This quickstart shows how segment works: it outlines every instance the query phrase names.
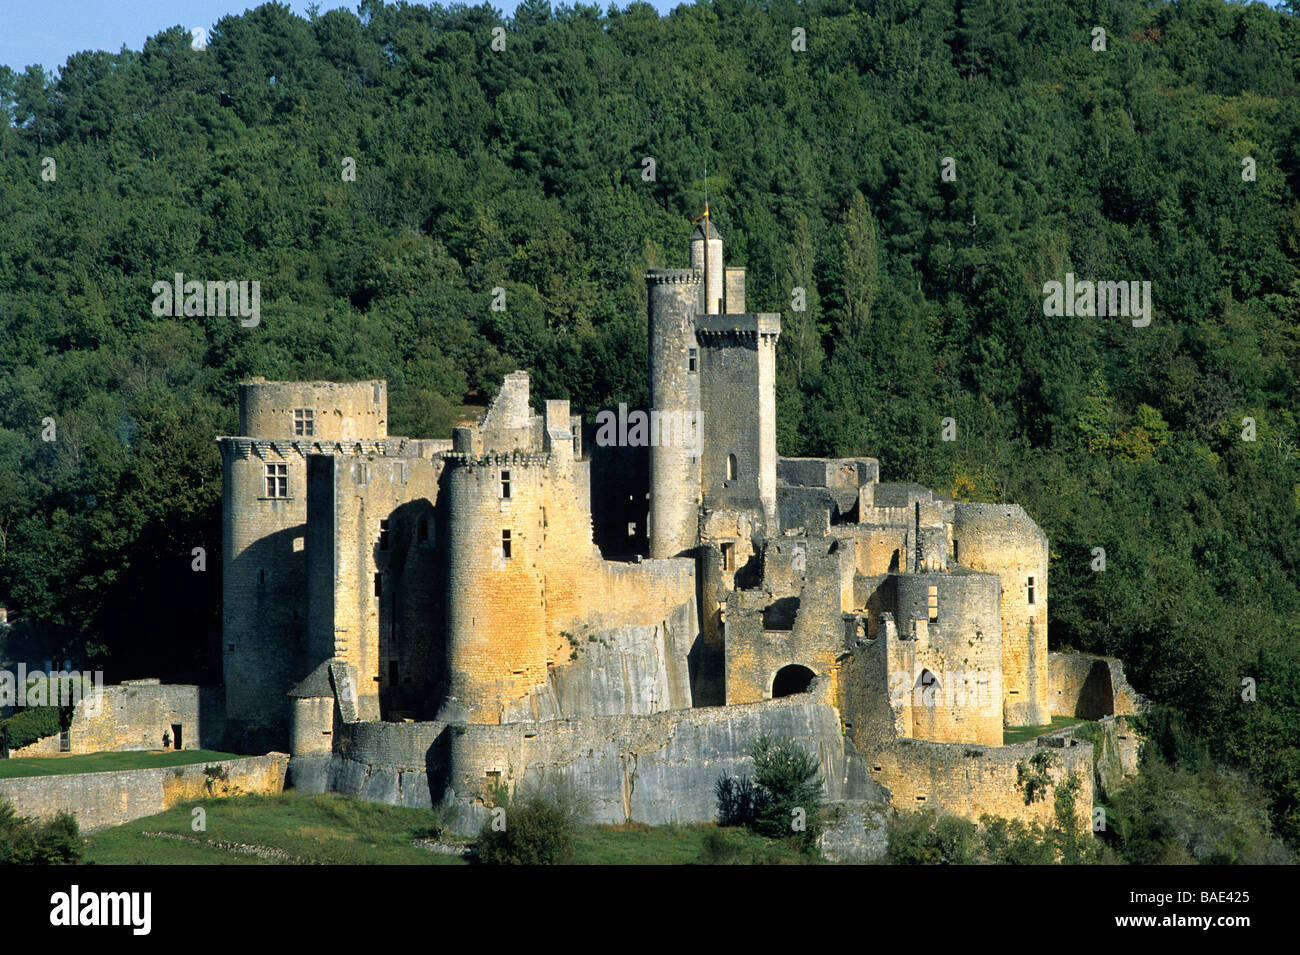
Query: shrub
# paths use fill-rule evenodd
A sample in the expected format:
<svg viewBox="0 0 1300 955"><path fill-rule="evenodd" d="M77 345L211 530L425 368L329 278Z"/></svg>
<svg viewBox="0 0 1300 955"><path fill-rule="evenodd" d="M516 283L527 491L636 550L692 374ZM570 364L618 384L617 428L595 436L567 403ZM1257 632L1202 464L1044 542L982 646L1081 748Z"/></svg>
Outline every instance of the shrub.
<svg viewBox="0 0 1300 955"><path fill-rule="evenodd" d="M750 755L756 765L754 778L721 776L714 785L721 825L743 825L764 836L785 839L805 851L813 852L823 827L822 815L823 797L818 761L799 744L791 740L774 738L763 733L751 746Z"/></svg>
<svg viewBox="0 0 1300 955"><path fill-rule="evenodd" d="M508 797L502 787L493 793L494 813L482 828L476 845L479 861L489 864L511 864L534 865L564 863L573 856L573 838L578 826L585 822L590 813L588 798L567 783L556 780L544 782Z"/></svg>
<svg viewBox="0 0 1300 955"><path fill-rule="evenodd" d="M888 830L886 857L891 864L906 865L929 864L970 864L976 859L976 826L963 818L940 814L931 809L900 814L893 819Z"/></svg>
<svg viewBox="0 0 1300 955"><path fill-rule="evenodd" d="M823 794L818 761L794 740L773 738L763 733L752 745L750 752L755 764L754 787L754 831L774 838L788 838L806 851L814 850L822 828ZM793 829L796 819L802 819L803 829Z"/></svg>
<svg viewBox="0 0 1300 955"><path fill-rule="evenodd" d="M724 775L719 777L715 784L719 820L722 826L752 825L755 815L754 788L749 776L735 777Z"/></svg>
<svg viewBox="0 0 1300 955"><path fill-rule="evenodd" d="M74 817L63 811L50 820L39 821L17 815L10 804L0 799L0 864L23 865L45 865L74 864L80 861L82 842L78 825Z"/></svg>
<svg viewBox="0 0 1300 955"><path fill-rule="evenodd" d="M62 729L61 715L59 707L39 706L25 709L0 723L0 737L3 737L3 747L10 751L20 749L44 738L59 734Z"/></svg>

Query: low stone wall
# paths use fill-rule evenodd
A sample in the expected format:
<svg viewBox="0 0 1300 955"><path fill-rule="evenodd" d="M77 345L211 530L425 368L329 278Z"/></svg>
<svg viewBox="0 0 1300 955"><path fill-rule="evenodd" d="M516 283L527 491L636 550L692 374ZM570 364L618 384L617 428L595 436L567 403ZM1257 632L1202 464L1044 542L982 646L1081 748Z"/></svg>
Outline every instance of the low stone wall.
<svg viewBox="0 0 1300 955"><path fill-rule="evenodd" d="M63 809L72 813L84 832L113 826L158 813L189 800L255 794L273 794L283 791L288 755L273 752L267 755L172 767L17 778L0 780L0 797L10 802L19 815L41 818L51 817ZM206 771L211 767L220 767L223 774L215 777Z"/></svg>
<svg viewBox="0 0 1300 955"><path fill-rule="evenodd" d="M872 779L889 789L895 810L905 811L931 808L975 821L983 814L1047 823L1053 818L1055 786L1072 772L1078 776L1081 787L1075 803L1077 817L1090 827L1094 790L1092 744L1068 737L1047 738L1001 747L939 743L907 739L898 740L865 757ZM1052 754L1049 771L1054 787L1041 799L1028 806L1017 786L1017 763L1028 760L1042 746Z"/></svg>
<svg viewBox="0 0 1300 955"><path fill-rule="evenodd" d="M19 749L10 750L9 758L19 758L57 756L61 751L60 736L56 735L45 737Z"/></svg>

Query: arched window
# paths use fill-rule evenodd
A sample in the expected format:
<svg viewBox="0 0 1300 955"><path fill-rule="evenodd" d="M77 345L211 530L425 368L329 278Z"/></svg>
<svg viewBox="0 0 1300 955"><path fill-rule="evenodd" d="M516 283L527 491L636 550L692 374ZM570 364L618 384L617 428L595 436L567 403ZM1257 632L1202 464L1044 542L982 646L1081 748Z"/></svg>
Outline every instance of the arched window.
<svg viewBox="0 0 1300 955"><path fill-rule="evenodd" d="M737 458L733 453L727 456L726 467L726 480L735 480L737 475Z"/></svg>
<svg viewBox="0 0 1300 955"><path fill-rule="evenodd" d="M914 687L914 705L918 706L933 707L940 701L941 685L936 675L927 669L922 671Z"/></svg>

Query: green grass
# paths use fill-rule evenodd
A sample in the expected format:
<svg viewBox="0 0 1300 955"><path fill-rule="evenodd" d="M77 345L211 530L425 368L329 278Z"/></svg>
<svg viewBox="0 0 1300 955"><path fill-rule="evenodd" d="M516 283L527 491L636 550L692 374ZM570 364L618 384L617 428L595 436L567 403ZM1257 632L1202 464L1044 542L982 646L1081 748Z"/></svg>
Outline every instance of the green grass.
<svg viewBox="0 0 1300 955"><path fill-rule="evenodd" d="M722 828L709 823L652 827L634 824L620 826L595 826L583 828L575 838L575 863L582 865L674 865L724 863L751 864L806 864L822 860L802 853L784 843L759 836L741 828Z"/></svg>
<svg viewBox="0 0 1300 955"><path fill-rule="evenodd" d="M139 751L97 753L84 755L34 758L29 757L0 760L0 778L12 778L165 767L240 758L235 754L206 750L182 750L178 751L153 752Z"/></svg>
<svg viewBox="0 0 1300 955"><path fill-rule="evenodd" d="M426 835L435 818L430 811L365 802L338 795L310 796L289 793L273 796L250 796L199 801L88 836L83 862L91 864L235 864L308 864L465 865L467 860L414 847L411 840ZM575 865L673 865L711 862L789 864L819 861L778 842L738 829L722 829L710 824L651 827L635 824L623 826L585 826L575 836ZM213 846L209 842L269 847L285 853L290 858L263 858ZM206 812L206 832L191 831L192 809L199 806ZM147 835L160 832L182 836L183 840Z"/></svg>
<svg viewBox="0 0 1300 955"><path fill-rule="evenodd" d="M249 796L193 802L89 836L83 862L95 864L383 864L395 865L464 864L462 859L417 848L410 841L424 835L435 819L430 811L370 803L336 795L312 796L289 793L273 796ZM261 858L207 845L208 841L275 848L289 855L289 859ZM206 815L206 832L192 831L192 808L202 807ZM185 841L145 835L160 832L184 836Z"/></svg>
<svg viewBox="0 0 1300 955"><path fill-rule="evenodd" d="M1055 731L1079 724L1086 721L1079 718L1064 716L1053 716L1050 724L1041 726L1004 727L1004 745L1008 745L1028 741L1046 733Z"/></svg>

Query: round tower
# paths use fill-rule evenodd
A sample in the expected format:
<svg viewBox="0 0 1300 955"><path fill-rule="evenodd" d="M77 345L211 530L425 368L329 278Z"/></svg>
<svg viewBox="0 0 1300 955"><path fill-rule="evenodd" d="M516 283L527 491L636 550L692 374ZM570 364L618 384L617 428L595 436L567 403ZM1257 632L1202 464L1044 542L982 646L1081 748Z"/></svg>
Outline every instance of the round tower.
<svg viewBox="0 0 1300 955"><path fill-rule="evenodd" d="M673 557L696 546L698 539L698 510L700 499L699 458L700 356L695 334L695 318L700 306L702 273L693 269L653 270L647 273L649 348L649 389L652 415L677 415L684 424L676 433L686 440L661 441L650 449L650 482L649 537L651 558ZM692 260L696 253L692 242Z"/></svg>
<svg viewBox="0 0 1300 955"><path fill-rule="evenodd" d="M713 225L706 211L703 221L693 231L690 242L690 267L707 275L707 288L704 295L706 307L704 311L708 314L720 314L723 308L725 281L723 243L721 236ZM706 225L708 234L706 256Z"/></svg>
<svg viewBox="0 0 1300 955"><path fill-rule="evenodd" d="M446 491L448 539L447 554L447 649L449 680L443 718L478 723L497 723L504 707L547 680L547 652L545 618L546 595L539 563L544 527L543 498L546 469L545 455L514 452L478 456L454 455L447 458Z"/></svg>

